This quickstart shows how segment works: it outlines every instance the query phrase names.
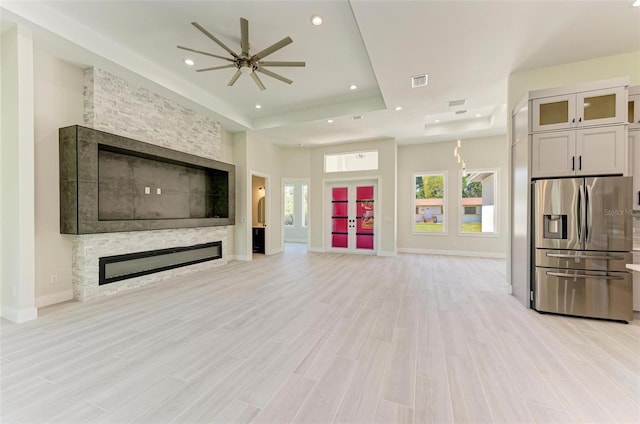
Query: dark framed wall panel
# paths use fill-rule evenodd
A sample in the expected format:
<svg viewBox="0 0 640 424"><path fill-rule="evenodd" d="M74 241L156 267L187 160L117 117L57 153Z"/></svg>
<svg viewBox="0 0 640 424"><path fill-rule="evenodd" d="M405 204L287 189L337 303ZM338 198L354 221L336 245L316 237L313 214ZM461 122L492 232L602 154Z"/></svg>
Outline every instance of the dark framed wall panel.
<svg viewBox="0 0 640 424"><path fill-rule="evenodd" d="M61 234L83 234L234 225L235 169L233 165L197 156L80 126L72 126L59 129L60 167L60 216Z"/></svg>

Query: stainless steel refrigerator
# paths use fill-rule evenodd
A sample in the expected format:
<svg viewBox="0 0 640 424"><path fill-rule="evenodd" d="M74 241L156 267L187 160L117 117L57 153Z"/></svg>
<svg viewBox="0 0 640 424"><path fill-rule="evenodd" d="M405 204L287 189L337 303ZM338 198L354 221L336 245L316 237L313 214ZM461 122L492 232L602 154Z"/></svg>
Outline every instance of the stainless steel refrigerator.
<svg viewBox="0 0 640 424"><path fill-rule="evenodd" d="M533 308L541 312L549 312L569 315L627 321L633 321L632 275L624 266L632 261L632 177L591 177L538 180L534 182L534 220L535 266L532 291Z"/></svg>

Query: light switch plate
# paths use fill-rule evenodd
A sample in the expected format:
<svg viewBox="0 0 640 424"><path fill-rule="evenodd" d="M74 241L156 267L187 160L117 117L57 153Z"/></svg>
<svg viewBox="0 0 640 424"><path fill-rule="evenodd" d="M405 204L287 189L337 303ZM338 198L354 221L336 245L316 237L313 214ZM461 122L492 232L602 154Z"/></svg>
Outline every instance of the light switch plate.
<svg viewBox="0 0 640 424"><path fill-rule="evenodd" d="M145 194L150 194L150 187L145 187L144 190Z"/></svg>
<svg viewBox="0 0 640 424"><path fill-rule="evenodd" d="M157 188L156 191L157 195L161 195L161 188Z"/></svg>

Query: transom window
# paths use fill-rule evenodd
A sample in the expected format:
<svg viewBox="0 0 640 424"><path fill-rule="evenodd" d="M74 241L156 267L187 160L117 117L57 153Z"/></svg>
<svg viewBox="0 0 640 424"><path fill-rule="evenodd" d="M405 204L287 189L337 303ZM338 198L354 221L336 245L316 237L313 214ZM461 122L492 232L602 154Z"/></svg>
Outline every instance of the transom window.
<svg viewBox="0 0 640 424"><path fill-rule="evenodd" d="M337 172L346 172L355 171L374 170L378 170L378 150L366 151L338 154L326 154L324 157L325 173Z"/></svg>

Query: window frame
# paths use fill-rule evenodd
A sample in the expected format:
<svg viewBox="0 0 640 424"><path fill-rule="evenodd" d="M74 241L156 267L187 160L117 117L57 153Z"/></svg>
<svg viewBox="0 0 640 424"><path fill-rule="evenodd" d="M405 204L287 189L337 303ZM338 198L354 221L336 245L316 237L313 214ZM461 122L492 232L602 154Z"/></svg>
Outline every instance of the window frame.
<svg viewBox="0 0 640 424"><path fill-rule="evenodd" d="M458 235L464 237L500 237L500 198L499 194L500 188L500 168L475 168L473 169L469 169L465 172L468 175L480 173L493 173L494 177L493 190L494 188L494 209L495 213L494 218L494 232L464 232L462 229L462 217L469 216L465 214L465 207L462 202L462 182L463 174L462 169L458 171L457 195L458 209L457 228L458 226ZM477 212L477 206L475 206Z"/></svg>
<svg viewBox="0 0 640 424"><path fill-rule="evenodd" d="M439 170L437 171L432 171L412 172L411 205L411 235L446 236L449 234L448 218L449 212L447 191L448 191L448 170ZM438 232L424 231L418 231L416 228L416 194L415 196L416 188L416 178L419 176L423 177L428 176L443 176L443 214L444 219L443 224L442 231Z"/></svg>

